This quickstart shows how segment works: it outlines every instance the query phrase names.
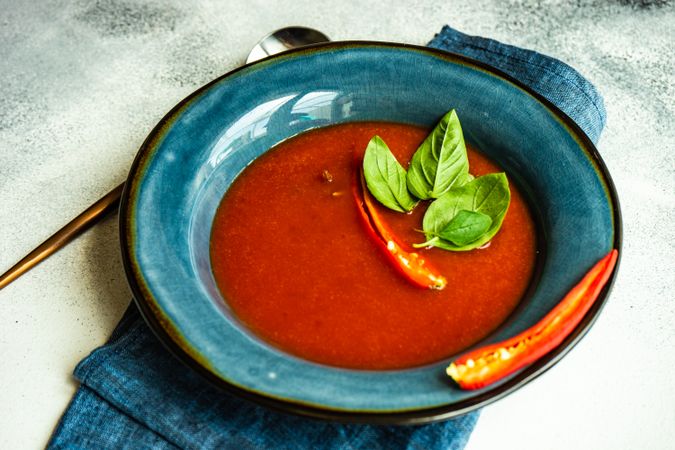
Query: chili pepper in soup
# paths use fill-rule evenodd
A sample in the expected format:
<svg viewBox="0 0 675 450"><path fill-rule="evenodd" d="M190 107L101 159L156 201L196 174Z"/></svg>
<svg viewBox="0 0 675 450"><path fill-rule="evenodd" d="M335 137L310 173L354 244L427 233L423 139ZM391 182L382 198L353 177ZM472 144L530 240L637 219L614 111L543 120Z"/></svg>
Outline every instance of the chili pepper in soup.
<svg viewBox="0 0 675 450"><path fill-rule="evenodd" d="M373 135L380 135L400 162L407 162L428 133L425 129L403 124L364 122L338 125L310 131L282 143L253 162L232 184L216 213L212 231L211 256L214 278L233 313L256 335L284 351L318 363L355 369L396 369L417 366L447 358L479 341L499 326L516 307L528 287L534 269L536 253L535 223L520 191L511 183L511 202L501 229L486 246L468 252L450 252L436 248L414 250L445 277L447 284L443 290L422 290L401 276L365 229L351 191L354 177L354 152L362 154ZM408 215L394 212L377 203L373 205L398 242L415 243L425 240L419 230L427 203L421 202ZM469 147L468 152L471 173L475 176L501 171L493 162Z"/></svg>

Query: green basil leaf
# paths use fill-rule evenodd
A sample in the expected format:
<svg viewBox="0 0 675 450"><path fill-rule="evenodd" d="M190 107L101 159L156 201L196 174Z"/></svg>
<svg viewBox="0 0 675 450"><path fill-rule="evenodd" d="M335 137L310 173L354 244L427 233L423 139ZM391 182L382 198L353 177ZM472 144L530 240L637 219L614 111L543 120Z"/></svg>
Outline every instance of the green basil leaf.
<svg viewBox="0 0 675 450"><path fill-rule="evenodd" d="M406 181L406 171L399 163L386 144L379 136L374 136L370 141L365 152L363 162L363 171L368 189L375 198L385 206L393 210L401 212L409 211L415 206L416 201L411 195L407 188Z"/></svg>
<svg viewBox="0 0 675 450"><path fill-rule="evenodd" d="M432 202L425 214L423 221L423 228L428 241L414 246L433 246L454 251L467 251L481 246L490 241L499 230L501 226L510 202L510 191L505 173L496 173L481 176L461 186L452 189L436 200ZM484 214L492 220L488 230L469 243L457 242L443 238L441 235L462 210Z"/></svg>
<svg viewBox="0 0 675 450"><path fill-rule="evenodd" d="M466 245L476 240L488 231L493 219L489 216L480 212L474 211L460 210L457 214L438 235L441 238L459 246Z"/></svg>
<svg viewBox="0 0 675 450"><path fill-rule="evenodd" d="M445 115L416 151L412 158L408 171L407 180L408 188L413 195L421 199L438 198L454 186L460 186L467 181L469 166L465 143L460 123L455 110L453 109Z"/></svg>

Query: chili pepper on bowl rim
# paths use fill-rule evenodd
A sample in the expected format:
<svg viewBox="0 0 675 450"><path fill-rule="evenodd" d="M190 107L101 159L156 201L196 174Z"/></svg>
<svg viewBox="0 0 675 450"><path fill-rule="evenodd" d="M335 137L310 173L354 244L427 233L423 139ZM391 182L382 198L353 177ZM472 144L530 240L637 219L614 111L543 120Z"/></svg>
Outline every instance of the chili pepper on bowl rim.
<svg viewBox="0 0 675 450"><path fill-rule="evenodd" d="M544 317L538 323L512 338L476 349L463 355L450 364L445 372L463 389L470 390L479 389L502 379L533 362L558 346L577 326L591 307L608 280L615 266L619 251L614 249L601 259L567 295Z"/></svg>

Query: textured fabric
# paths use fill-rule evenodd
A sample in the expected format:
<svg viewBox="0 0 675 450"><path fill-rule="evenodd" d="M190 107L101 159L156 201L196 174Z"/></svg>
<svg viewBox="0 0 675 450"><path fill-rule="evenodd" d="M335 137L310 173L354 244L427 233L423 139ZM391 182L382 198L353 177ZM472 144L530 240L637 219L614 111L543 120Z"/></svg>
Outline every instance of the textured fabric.
<svg viewBox="0 0 675 450"><path fill-rule="evenodd" d="M218 391L171 356L149 330L132 303L108 344L94 352L77 366L75 374L82 384L55 433L50 448L126 448L150 447L155 448L282 449L445 449L458 450L463 448L478 417L476 413L463 416L452 421L421 426L380 426L340 424L303 418L276 412Z"/></svg>
<svg viewBox="0 0 675 450"><path fill-rule="evenodd" d="M478 417L478 411L446 422L419 426L381 426L342 424L312 420L273 411L217 390L169 354L148 328L132 303L106 345L96 350L76 367L74 376L82 383L52 437L49 448L100 449L113 448L264 449L443 449L456 450L464 448ZM432 41L431 46L462 54L492 65L529 85L564 111L595 141L605 124L605 111L601 98L592 85L573 69L559 61L532 51L516 48L489 39L467 36L445 26Z"/></svg>
<svg viewBox="0 0 675 450"><path fill-rule="evenodd" d="M573 68L556 59L533 51L512 46L487 38L466 35L445 25L439 34L430 42L429 46L464 55L495 67L528 86L554 104L574 121L587 135L596 144L606 121L606 114L603 99L593 85Z"/></svg>

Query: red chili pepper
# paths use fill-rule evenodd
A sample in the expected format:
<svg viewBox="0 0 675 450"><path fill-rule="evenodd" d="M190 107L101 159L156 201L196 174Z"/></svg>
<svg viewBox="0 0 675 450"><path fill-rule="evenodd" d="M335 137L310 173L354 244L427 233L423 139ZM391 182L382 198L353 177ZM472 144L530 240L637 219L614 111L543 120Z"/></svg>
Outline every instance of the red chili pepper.
<svg viewBox="0 0 675 450"><path fill-rule="evenodd" d="M352 192L357 208L360 217L368 234L396 269L415 286L427 289L443 289L448 282L436 269L417 253L406 250L397 240L394 235L381 218L372 201L365 185L361 171L357 168L352 185Z"/></svg>
<svg viewBox="0 0 675 450"><path fill-rule="evenodd" d="M611 275L617 259L618 251L614 249L597 263L585 276L563 299L560 303L535 325L516 336L507 340L480 348L461 356L447 368L447 374L463 389L473 390L481 388L497 381L533 362L559 345L579 323L590 308Z"/></svg>

